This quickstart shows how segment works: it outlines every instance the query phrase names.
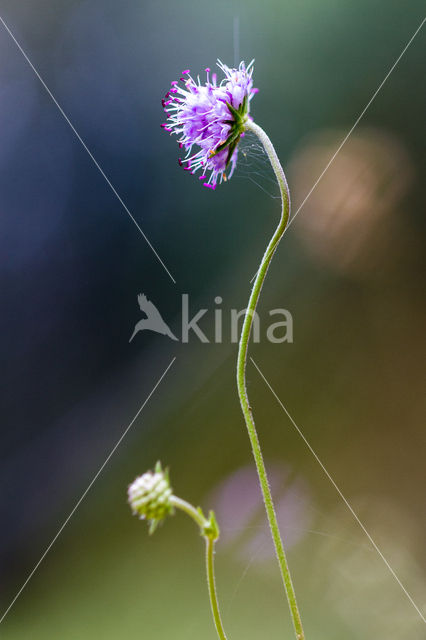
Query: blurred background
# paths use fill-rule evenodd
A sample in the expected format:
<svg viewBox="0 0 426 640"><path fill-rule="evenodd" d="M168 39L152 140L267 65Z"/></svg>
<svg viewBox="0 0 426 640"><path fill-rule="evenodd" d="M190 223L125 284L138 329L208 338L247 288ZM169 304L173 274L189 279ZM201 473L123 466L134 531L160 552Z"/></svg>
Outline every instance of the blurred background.
<svg viewBox="0 0 426 640"><path fill-rule="evenodd" d="M215 638L204 577L203 544L193 523L179 513L149 538L146 525L132 516L126 502L127 483L160 460L169 467L176 495L217 511L222 532L216 555L218 588L225 626L232 640L292 637L290 621L263 514L249 446L234 384L236 349L229 336L229 310L245 308L252 276L280 213L272 172L255 139L245 136L233 180L213 192L179 168L177 143L162 131L161 97L185 67L200 73L219 57L227 64L256 58L253 117L270 134L287 173L295 212L424 16L422 2L348 1L186 2L35 0L28 4L2 0L0 13L170 271L170 279L6 31L0 24L1 340L1 605L6 609L170 363L175 361L2 623L1 636L8 639ZM259 308L262 327L267 327L270 308L285 308L293 315L293 343L270 344L262 331L260 343L251 345L251 355L420 608L425 607L424 428L424 379L421 364L425 306L422 290L424 211L423 187L425 88L421 82L426 36L421 31L288 231L273 262ZM248 366L248 384L308 638L335 640L425 638L422 620L337 493L255 368ZM199 325L211 341L203 345L193 334L187 345L147 331L128 341L140 314L136 299L140 291L153 301L178 337L181 333L181 293L188 293L191 312L209 309ZM221 345L213 342L215 297L223 299L224 336Z"/></svg>

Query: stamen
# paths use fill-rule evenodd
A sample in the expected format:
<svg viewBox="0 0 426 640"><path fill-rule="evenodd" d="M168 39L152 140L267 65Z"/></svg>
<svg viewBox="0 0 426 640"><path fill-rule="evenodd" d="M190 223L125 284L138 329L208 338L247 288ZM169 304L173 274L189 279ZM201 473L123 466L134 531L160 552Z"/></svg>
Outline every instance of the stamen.
<svg viewBox="0 0 426 640"><path fill-rule="evenodd" d="M185 154L184 158L179 158L178 164L193 175L199 171L204 175L199 178L205 185L214 190L218 184L229 181L236 166L236 153L238 142L242 133L244 119L249 118L249 102L256 92L252 87L251 73L242 61L236 70L218 61L223 80L218 84L217 73L212 73L209 67L205 67L206 79L202 82L199 76L191 77L189 68L183 71L180 81L174 80L162 103L168 121L160 126L172 135L176 135L179 147Z"/></svg>

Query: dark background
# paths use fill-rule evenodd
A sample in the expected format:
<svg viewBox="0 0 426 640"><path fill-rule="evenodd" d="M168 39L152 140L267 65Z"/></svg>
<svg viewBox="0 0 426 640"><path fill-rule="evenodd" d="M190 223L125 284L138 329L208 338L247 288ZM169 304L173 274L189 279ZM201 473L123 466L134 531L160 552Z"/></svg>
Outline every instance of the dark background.
<svg viewBox="0 0 426 640"><path fill-rule="evenodd" d="M212 192L177 166L178 147L160 128L162 96L184 67L196 74L220 58L226 63L255 58L255 84L260 90L251 105L254 118L268 132L287 171L295 212L422 20L423 3L355 2L179 2L40 0L24 3L2 0L1 15L176 280L168 276L4 28L0 25L1 366L1 599L4 612L174 356L175 362L1 625L4 638L214 638L204 577L202 542L193 524L180 515L166 523L152 539L126 506L126 484L160 460L170 467L174 492L206 509L216 507L223 533L217 552L218 585L225 626L233 640L291 636L291 627L256 488L252 460L234 384L236 345L229 340L229 309L244 309L252 276L279 214L277 192L269 165L250 135L241 144L238 169L231 181ZM262 340L250 353L418 605L424 604L424 378L421 367L425 304L422 294L424 211L424 31L420 32L289 230L273 262L261 301ZM249 391L273 484L308 639L420 639L424 628L420 617L366 537L254 367L248 366ZM140 291L153 300L179 337L181 293L189 293L191 310L210 309L200 326L212 338L214 297L223 297L224 343L201 344L194 335L186 345L146 331L127 343L140 314L136 301ZM269 309L288 308L294 320L294 343L271 345L265 338Z"/></svg>

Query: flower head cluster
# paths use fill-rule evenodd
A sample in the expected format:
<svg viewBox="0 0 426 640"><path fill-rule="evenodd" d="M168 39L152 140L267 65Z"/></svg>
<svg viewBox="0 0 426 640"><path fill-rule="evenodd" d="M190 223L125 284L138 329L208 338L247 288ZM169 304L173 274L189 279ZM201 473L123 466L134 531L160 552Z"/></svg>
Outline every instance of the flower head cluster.
<svg viewBox="0 0 426 640"><path fill-rule="evenodd" d="M237 145L244 132L246 120L249 116L249 104L257 89L253 88L252 74L253 70L253 61L246 67L242 61L237 69L231 69L218 60L218 65L225 77L218 85L216 72L210 76L210 69L206 68L206 82L202 84L199 78L195 81L188 70L183 71L180 80L185 86L180 86L178 81L173 81L162 103L167 116L167 122L161 126L172 134L177 134L180 148L186 149L186 157L179 159L179 164L192 174L201 169L202 174L199 179L203 180L205 186L215 189L217 183L232 176L237 160Z"/></svg>
<svg viewBox="0 0 426 640"><path fill-rule="evenodd" d="M172 492L167 471L163 471L159 461L155 467L155 472L149 471L135 479L133 483L128 487L128 501L134 515L138 515L140 519L145 519L149 521L150 525L150 534L154 531L160 521L173 512L173 506L171 500Z"/></svg>

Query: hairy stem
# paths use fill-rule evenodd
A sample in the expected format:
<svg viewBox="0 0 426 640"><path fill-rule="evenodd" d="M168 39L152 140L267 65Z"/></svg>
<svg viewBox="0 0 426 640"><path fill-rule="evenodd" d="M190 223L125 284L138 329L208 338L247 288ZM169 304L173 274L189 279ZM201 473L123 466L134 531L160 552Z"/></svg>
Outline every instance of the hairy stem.
<svg viewBox="0 0 426 640"><path fill-rule="evenodd" d="M220 640L227 640L221 619L215 584L214 559L214 550L215 540L211 537L205 536L206 546L206 563L207 577L210 599L212 613L217 633Z"/></svg>
<svg viewBox="0 0 426 640"><path fill-rule="evenodd" d="M193 519L200 528L203 534L204 528L208 522L201 512L188 502L176 496L172 495L170 498L170 502L174 507L183 511Z"/></svg>
<svg viewBox="0 0 426 640"><path fill-rule="evenodd" d="M204 537L206 544L206 567L208 588L212 613L215 626L218 636L220 640L228 640L224 630L221 618L215 583L214 558L214 546L219 534L219 530L213 512L210 512L209 519L206 519L201 510L196 508L185 500L172 495L169 502L175 507L183 511L193 519L200 528L201 535Z"/></svg>
<svg viewBox="0 0 426 640"><path fill-rule="evenodd" d="M256 309L262 287L271 261L280 240L284 233L288 222L290 209L290 195L285 175L270 139L262 129L252 121L246 121L246 128L256 134L263 146L269 158L280 188L282 207L280 221L270 241L263 257L256 275L245 316L239 344L237 367L237 384L239 397L247 428L256 465L268 519L284 586L291 614L297 640L304 640L304 634L293 585L278 524L261 449L247 393L246 382L246 368L248 345L252 326L253 316Z"/></svg>

